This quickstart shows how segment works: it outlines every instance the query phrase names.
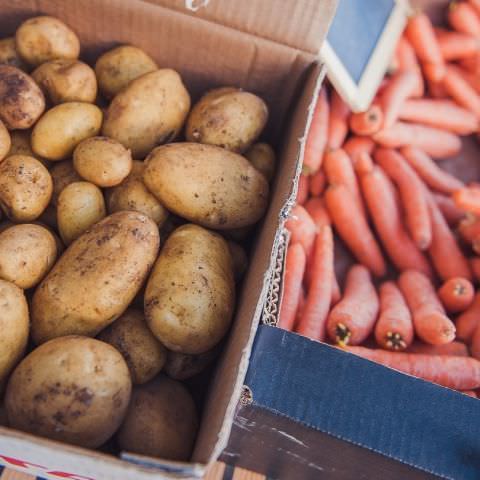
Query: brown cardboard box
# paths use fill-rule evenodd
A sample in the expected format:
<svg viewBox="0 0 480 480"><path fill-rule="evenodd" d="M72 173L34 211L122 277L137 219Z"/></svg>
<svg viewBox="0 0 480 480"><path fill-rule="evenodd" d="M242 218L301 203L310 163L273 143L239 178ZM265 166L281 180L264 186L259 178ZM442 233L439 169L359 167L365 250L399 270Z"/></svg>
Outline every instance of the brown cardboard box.
<svg viewBox="0 0 480 480"><path fill-rule="evenodd" d="M217 458L226 443L248 363L251 346L269 285L278 246L280 228L296 189L294 179L298 172L303 149L303 140L312 102L317 94L323 73L315 57L334 13L336 0L246 0L240 3L227 0L194 1L168 0L0 0L0 30L3 36L11 35L22 20L38 14L49 14L61 18L78 33L82 47L82 58L91 63L104 51L118 44L131 43L143 48L161 65L179 70L194 100L206 89L224 85L233 85L255 92L267 101L271 114L267 138L276 145L279 156L279 168L273 188L269 212L258 231L250 270L245 279L243 291L239 297L236 319L211 385L192 462L183 464L125 454L119 459L111 456L42 439L5 428L0 428L0 463L45 477L83 479L140 479L172 477L200 477L206 464ZM195 8L202 4L195 13L184 5Z"/></svg>

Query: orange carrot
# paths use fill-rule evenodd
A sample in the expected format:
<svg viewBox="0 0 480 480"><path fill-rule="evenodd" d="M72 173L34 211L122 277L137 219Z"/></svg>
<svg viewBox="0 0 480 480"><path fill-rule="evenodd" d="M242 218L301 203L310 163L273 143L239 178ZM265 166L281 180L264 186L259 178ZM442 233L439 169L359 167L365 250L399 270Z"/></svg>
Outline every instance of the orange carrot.
<svg viewBox="0 0 480 480"><path fill-rule="evenodd" d="M292 210L290 216L285 225L291 236L290 241L292 243L298 243L302 245L308 257L312 251L316 233L316 225L306 210L301 205L295 205Z"/></svg>
<svg viewBox="0 0 480 480"><path fill-rule="evenodd" d="M388 255L395 266L401 271L415 267L431 277L432 272L426 257L422 254L404 228L393 185L380 167L376 166L370 172L360 176L361 187L371 217L379 237Z"/></svg>
<svg viewBox="0 0 480 480"><path fill-rule="evenodd" d="M351 251L360 262L369 268L374 275L380 277L386 274L386 266L380 249L371 230L354 197L345 185L332 185L325 191L325 199L328 211L335 227L340 236Z"/></svg>
<svg viewBox="0 0 480 480"><path fill-rule="evenodd" d="M300 289L300 293L298 305L295 317L294 326L291 331L296 331L296 329L300 322L302 316L306 301L306 296L304 288L303 287Z"/></svg>
<svg viewBox="0 0 480 480"><path fill-rule="evenodd" d="M480 53L476 55L468 58L466 58L460 61L459 62L460 67L466 71L467 71L472 74L477 75L480 73Z"/></svg>
<svg viewBox="0 0 480 480"><path fill-rule="evenodd" d="M473 358L467 358L455 356L444 356L397 352L392 352L379 349L370 349L363 347L345 347L346 351L383 365L413 376L441 385L448 388L459 390L466 390L475 389L480 386L480 361Z"/></svg>
<svg viewBox="0 0 480 480"><path fill-rule="evenodd" d="M331 224L331 220L325 205L323 198L317 197L312 197L305 203L305 208L309 214L316 226L317 230L319 230L323 226Z"/></svg>
<svg viewBox="0 0 480 480"><path fill-rule="evenodd" d="M379 300L374 286L371 281L370 272L362 265L357 264L351 267L347 275L344 294L342 298L333 308L328 316L327 325L327 330L331 339L342 345L357 345L363 342L370 334L374 327L379 308Z"/></svg>
<svg viewBox="0 0 480 480"><path fill-rule="evenodd" d="M348 117L350 113L349 107L335 90L332 90L330 105L329 125L327 147L331 149L336 149L342 146L348 133Z"/></svg>
<svg viewBox="0 0 480 480"><path fill-rule="evenodd" d="M413 93L414 97L422 97L424 94L424 84L423 77L417 57L413 48L409 41L403 35L397 44L396 53L398 64L398 71L409 71L413 72L416 78L416 86ZM379 90L379 95L381 95Z"/></svg>
<svg viewBox="0 0 480 480"><path fill-rule="evenodd" d="M478 16L480 16L480 0L468 0L468 2L472 7Z"/></svg>
<svg viewBox="0 0 480 480"><path fill-rule="evenodd" d="M443 85L449 96L451 96L456 103L475 114L478 120L480 117L480 95L475 90L455 68L448 67L443 81Z"/></svg>
<svg viewBox="0 0 480 480"><path fill-rule="evenodd" d="M374 151L375 143L370 137L352 136L342 147L349 156L354 164L355 164L357 156L362 152L366 152L370 154Z"/></svg>
<svg viewBox="0 0 480 480"><path fill-rule="evenodd" d="M407 146L400 149L402 155L413 168L426 185L439 192L450 194L464 186L463 182L440 168L425 152L418 148Z"/></svg>
<svg viewBox="0 0 480 480"><path fill-rule="evenodd" d="M381 129L384 121L382 110L379 105L372 104L367 111L363 112L355 113L350 116L349 124L350 128L354 134L366 136L372 135Z"/></svg>
<svg viewBox="0 0 480 480"><path fill-rule="evenodd" d="M472 390L464 390L459 392L470 397L477 398L478 398L476 392Z"/></svg>
<svg viewBox="0 0 480 480"><path fill-rule="evenodd" d="M444 282L438 291L438 296L448 313L456 313L464 311L469 307L473 300L475 292L472 283L467 279L459 277L454 277Z"/></svg>
<svg viewBox="0 0 480 480"><path fill-rule="evenodd" d="M413 340L413 327L412 318L409 309L401 292L394 282L389 281L384 283L379 287L380 307L380 312L378 320L375 327L375 337L378 344L383 348L393 350L403 350L409 346Z"/></svg>
<svg viewBox="0 0 480 480"><path fill-rule="evenodd" d="M298 188L297 195L297 203L301 205L303 205L307 199L308 198L309 186L309 177L304 174L301 174L299 178Z"/></svg>
<svg viewBox="0 0 480 480"><path fill-rule="evenodd" d="M331 302L332 296L332 281L334 269L333 236L332 231L330 226L323 226L316 237L315 250L313 258L312 275L305 305L300 322L297 329L297 332L310 338L323 341L325 337L325 325Z"/></svg>
<svg viewBox="0 0 480 480"><path fill-rule="evenodd" d="M462 313L456 320L457 338L468 344L471 342L474 332L476 328L480 323L480 293L476 293L472 303L467 310Z"/></svg>
<svg viewBox="0 0 480 480"><path fill-rule="evenodd" d="M298 308L302 287L302 281L306 264L306 255L302 245L295 243L289 245L286 256L285 265L285 273L283 283L283 294L280 311L278 325L281 328L292 331L295 323L296 313Z"/></svg>
<svg viewBox="0 0 480 480"><path fill-rule="evenodd" d="M355 170L358 175L361 175L369 173L373 170L374 166L372 158L370 154L366 152L361 152L358 156L357 161L355 165Z"/></svg>
<svg viewBox="0 0 480 480"><path fill-rule="evenodd" d="M453 102L449 100L439 99L409 99L402 104L399 114L400 119L429 126L447 130L460 135L469 135L477 131L479 123L475 115L468 110L458 106Z"/></svg>
<svg viewBox="0 0 480 480"><path fill-rule="evenodd" d="M464 210L472 213L476 215L480 215L480 188L476 187L470 187L468 188L463 188L459 189L453 193L453 198L456 205L460 208Z"/></svg>
<svg viewBox="0 0 480 480"><path fill-rule="evenodd" d="M464 68L456 67L452 65L451 67L456 68L456 70L463 78L477 93L478 94L480 94L480 78L478 74L479 73L473 73L469 71Z"/></svg>
<svg viewBox="0 0 480 480"><path fill-rule="evenodd" d="M433 82L429 81L428 84L428 91L430 95L433 99L447 99L448 95L443 85L443 82Z"/></svg>
<svg viewBox="0 0 480 480"><path fill-rule="evenodd" d="M469 355L468 347L464 343L457 341L453 341L449 343L441 345L433 345L424 343L419 341L415 341L407 350L408 353L416 353L432 355L446 355L453 356L468 357Z"/></svg>
<svg viewBox="0 0 480 480"><path fill-rule="evenodd" d="M448 11L448 19L449 23L453 29L459 32L471 35L475 37L480 37L480 20L472 6L465 2L459 2L455 1L450 3Z"/></svg>
<svg viewBox="0 0 480 480"><path fill-rule="evenodd" d="M470 266L473 273L474 278L477 282L477 284L480 280L480 257L473 257L469 259Z"/></svg>
<svg viewBox="0 0 480 480"><path fill-rule="evenodd" d="M479 359L480 357L480 329L478 325L478 323L474 331L471 341L470 347L471 355L475 358Z"/></svg>
<svg viewBox="0 0 480 480"><path fill-rule="evenodd" d="M414 326L417 336L427 343L438 345L449 343L455 339L455 326L449 318L445 315L445 311L440 301L437 296L431 281L423 274L414 270L403 271L398 280L400 288L412 313Z"/></svg>
<svg viewBox="0 0 480 480"><path fill-rule="evenodd" d="M310 177L309 188L310 194L313 196L321 196L326 186L326 177L323 169L319 169L315 174Z"/></svg>
<svg viewBox="0 0 480 480"><path fill-rule="evenodd" d="M317 172L321 166L325 149L327 142L328 132L329 104L326 89L322 88L319 95L312 118L306 141L303 162L303 169L306 174L309 175Z"/></svg>
<svg viewBox="0 0 480 480"><path fill-rule="evenodd" d="M380 148L375 151L375 159L378 163L397 186L400 194L402 204L406 217L406 223L412 237L416 244L421 250L425 250L430 245L432 237L432 229L428 204L423 188L422 182L412 168L398 152L388 149Z"/></svg>
<svg viewBox="0 0 480 480"><path fill-rule="evenodd" d="M440 29L435 29L435 31L442 55L445 61L454 61L470 57L478 53L480 48L480 44L478 38L469 34L462 33Z"/></svg>
<svg viewBox="0 0 480 480"><path fill-rule="evenodd" d="M433 198L450 227L456 227L461 222L465 215L463 211L457 207L451 197L442 194L436 193L432 193Z"/></svg>
<svg viewBox="0 0 480 480"><path fill-rule="evenodd" d="M473 214L467 213L465 217L461 221L458 226L458 232L462 238L464 240L469 243L473 243L477 238L480 238L480 218Z"/></svg>

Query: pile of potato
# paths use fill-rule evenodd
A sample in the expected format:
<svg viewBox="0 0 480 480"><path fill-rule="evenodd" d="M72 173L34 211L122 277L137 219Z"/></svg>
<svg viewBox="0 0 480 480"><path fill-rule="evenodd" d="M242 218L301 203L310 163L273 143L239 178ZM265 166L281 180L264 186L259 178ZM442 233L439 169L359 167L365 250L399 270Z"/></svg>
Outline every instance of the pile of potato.
<svg viewBox="0 0 480 480"><path fill-rule="evenodd" d="M94 69L78 59L81 45L75 33L57 18L45 16L28 19L18 27L14 38L0 40L0 206L6 218L0 225L0 379L8 427L81 446L98 448L114 436L117 447L124 450L176 460L189 459L198 426L197 408L188 389L180 382L197 374L214 359L231 322L235 307L236 284L246 268L247 257L242 246L231 239L245 239L266 211L275 163L274 151L266 143L255 143L269 119L267 107L261 98L235 88L221 88L208 92L191 108L191 98L177 71L159 67L144 51L132 46L120 46L100 56Z"/></svg>

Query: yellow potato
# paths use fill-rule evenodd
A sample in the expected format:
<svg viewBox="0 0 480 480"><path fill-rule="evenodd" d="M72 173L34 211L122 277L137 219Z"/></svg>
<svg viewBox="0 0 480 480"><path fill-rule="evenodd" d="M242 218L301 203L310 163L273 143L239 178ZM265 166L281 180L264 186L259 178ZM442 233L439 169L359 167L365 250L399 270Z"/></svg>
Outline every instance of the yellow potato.
<svg viewBox="0 0 480 480"><path fill-rule="evenodd" d="M130 45L125 45L113 49L100 56L95 65L95 72L98 80L99 88L102 93L107 99L111 99L116 95L133 80L147 73L157 70L158 67L154 60L141 49Z"/></svg>
<svg viewBox="0 0 480 480"><path fill-rule="evenodd" d="M0 233L0 278L11 282L23 289L28 289L33 287L39 283L52 267L56 259L57 251L56 241L50 231L42 226L34 224L22 224L13 226Z"/></svg>
<svg viewBox="0 0 480 480"><path fill-rule="evenodd" d="M11 149L11 145L12 143L10 134L2 121L0 119L0 161L4 159L7 156Z"/></svg>
<svg viewBox="0 0 480 480"><path fill-rule="evenodd" d="M168 210L193 222L209 228L225 230L250 225L257 222L265 213L268 203L269 188L265 177L252 166L244 157L219 147L189 143L176 143L156 148L147 158L144 180L146 186Z"/></svg>
<svg viewBox="0 0 480 480"><path fill-rule="evenodd" d="M18 222L28 222L34 220L40 216L47 206L51 198L53 186L51 177L48 171L41 162L34 158L26 155L12 155L3 160L0 164L0 206L9 219Z"/></svg>
<svg viewBox="0 0 480 480"><path fill-rule="evenodd" d="M198 428L198 416L195 404L188 390L180 383L161 375L150 383L140 386L134 386L132 393L132 398L125 418L116 436L117 443L122 450L170 460L185 461L189 460Z"/></svg>
<svg viewBox="0 0 480 480"><path fill-rule="evenodd" d="M158 228L153 221L144 215L137 212L118 212L97 223L73 243L69 247L34 292L32 303L32 338L38 344L53 338L73 334L94 336L120 316L132 301L144 282L160 248Z"/></svg>
<svg viewBox="0 0 480 480"><path fill-rule="evenodd" d="M169 236L151 273L145 292L145 316L148 324L154 335L170 350L188 354L199 354L208 351L220 341L227 331L231 321L234 307L235 295L232 260L227 243L221 236L196 225L188 224L177 229Z"/></svg>
<svg viewBox="0 0 480 480"><path fill-rule="evenodd" d="M57 224L60 235L64 243L68 245L82 234L93 225L98 222L106 216L106 210L103 195L100 189L92 183L80 181L72 183L66 186L61 192L58 198L57 207Z"/></svg>
<svg viewBox="0 0 480 480"><path fill-rule="evenodd" d="M73 166L73 162L69 160L59 162L55 163L50 171L53 182L53 190L51 202L55 206L58 202L58 197L63 189L68 185L74 182L82 181L82 177L76 172Z"/></svg>
<svg viewBox="0 0 480 480"><path fill-rule="evenodd" d="M106 343L94 339L78 336L68 336L50 341L32 351L18 366L13 373L8 383L5 400L9 423L12 428L49 438L81 446L95 448L100 446L112 436L121 424L127 410L131 394L131 381L127 365L118 351Z"/></svg>
<svg viewBox="0 0 480 480"><path fill-rule="evenodd" d="M167 350L155 337L150 330L147 325L142 311L132 308L130 308L112 324L99 334L98 339L110 344L116 348L124 357L130 370L132 380L134 384L143 384L153 379L162 369L166 361L167 355Z"/></svg>
<svg viewBox="0 0 480 480"><path fill-rule="evenodd" d="M169 142L176 137L183 125L190 107L190 97L178 73L170 69L160 69L146 74L134 80L113 99L107 111L103 125L102 134L118 141L131 150L133 158L142 159L157 145Z"/></svg>
<svg viewBox="0 0 480 480"><path fill-rule="evenodd" d="M155 197L148 191L143 182L143 174L145 166L143 162L134 160L132 164L132 170L129 176L119 185L108 190L106 194L107 208L110 214L118 211L127 210L133 210L143 213L148 216L161 227L168 217L168 212Z"/></svg>
<svg viewBox="0 0 480 480"><path fill-rule="evenodd" d="M237 281L241 279L245 273L248 268L248 258L245 249L239 244L229 240L228 244L232 258L235 278Z"/></svg>
<svg viewBox="0 0 480 480"><path fill-rule="evenodd" d="M22 59L33 66L37 66L45 62L56 59L74 59L78 58L80 51L80 43L78 38L74 32L66 25L58 19L50 16L38 16L27 20L20 25L16 32L15 37L16 48Z"/></svg>
<svg viewBox="0 0 480 480"><path fill-rule="evenodd" d="M41 90L30 76L18 68L8 65L2 64L0 67L0 118L8 129L12 130L17 129L27 129L33 126L33 125L43 113L45 108L45 99Z"/></svg>
<svg viewBox="0 0 480 480"><path fill-rule="evenodd" d="M97 135L100 130L102 122L102 111L96 106L92 104L77 102L66 102L58 105L46 112L36 124L32 132L31 141L32 148L35 153L49 160L61 160L71 156L75 148L82 140Z"/></svg>
<svg viewBox="0 0 480 480"><path fill-rule="evenodd" d="M275 172L276 162L275 153L273 149L269 144L265 143L256 143L249 149L245 152L245 156L252 164L257 170L264 174L265 178L269 181L271 181L273 177Z"/></svg>
<svg viewBox="0 0 480 480"><path fill-rule="evenodd" d="M121 183L129 174L132 168L132 160L130 151L125 148L121 143L106 137L90 137L83 141L75 148L73 156L73 164L75 169L82 178L100 187L112 187Z"/></svg>
<svg viewBox="0 0 480 480"><path fill-rule="evenodd" d="M13 66L22 70L27 71L28 67L20 57L16 49L14 37L7 37L9 38L0 39L0 64L7 64Z"/></svg>
<svg viewBox="0 0 480 480"><path fill-rule="evenodd" d="M211 364L218 355L221 350L216 346L215 348L204 353L196 355L190 355L177 352L168 351L167 360L163 369L164 372L171 378L178 380L186 380L202 372L207 366Z"/></svg>
<svg viewBox="0 0 480 480"><path fill-rule="evenodd" d="M45 159L39 156L34 153L31 147L30 139L31 135L31 130L14 130L10 132L11 146L7 156L14 155L27 155L35 158L40 161L48 170L52 164L52 163Z"/></svg>
<svg viewBox="0 0 480 480"><path fill-rule="evenodd" d="M92 103L95 101L97 93L97 82L93 68L78 60L58 59L46 62L42 64L32 73L32 77L40 87L46 96L53 104L57 104L67 102L83 102Z"/></svg>

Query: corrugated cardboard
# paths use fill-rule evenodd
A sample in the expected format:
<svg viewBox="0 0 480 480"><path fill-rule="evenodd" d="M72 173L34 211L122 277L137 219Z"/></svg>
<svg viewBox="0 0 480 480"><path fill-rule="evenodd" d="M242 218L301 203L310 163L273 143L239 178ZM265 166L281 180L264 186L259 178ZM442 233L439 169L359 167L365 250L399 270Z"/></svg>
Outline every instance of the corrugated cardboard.
<svg viewBox="0 0 480 480"><path fill-rule="evenodd" d="M260 11L265 18L264 3L270 4L267 33L277 24L284 26L293 19L281 8L274 10L274 1L253 0L239 2L242 22L237 24L236 11L229 9L230 1L212 1L216 13L205 19L184 8L179 1L148 2L139 0L0 0L0 27L3 37L12 34L21 21L34 15L49 14L61 18L78 33L82 46L82 58L92 63L105 50L122 43L131 43L143 48L161 65L179 70L194 99L207 89L223 85L234 85L257 93L267 101L271 114L267 139L275 144L279 153L279 171L273 186L270 209L258 232L250 269L244 281L244 287L239 297L236 317L233 328L211 386L193 458L194 464L181 464L123 453L124 461L109 455L45 440L0 427L0 463L51 478L98 479L105 480L162 478L167 477L200 477L207 463L215 460L226 443L248 363L251 346L269 286L277 249L278 235L296 185L294 178L298 175L309 106L317 93L320 71L316 58L305 48L294 48L299 42L276 42L274 34L256 35L261 29L261 23L247 23ZM289 2L296 13L288 38L299 39L305 27L310 44L320 45L332 17L337 0L306 0ZM198 10L206 14L209 10Z"/></svg>

